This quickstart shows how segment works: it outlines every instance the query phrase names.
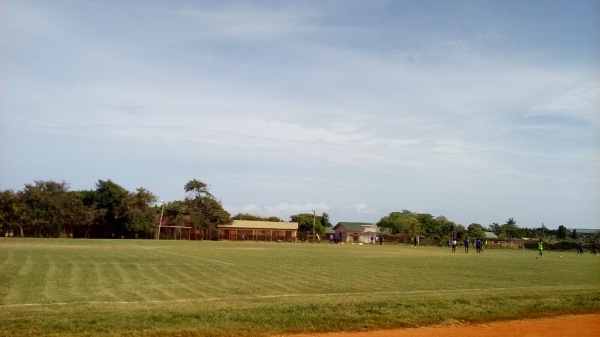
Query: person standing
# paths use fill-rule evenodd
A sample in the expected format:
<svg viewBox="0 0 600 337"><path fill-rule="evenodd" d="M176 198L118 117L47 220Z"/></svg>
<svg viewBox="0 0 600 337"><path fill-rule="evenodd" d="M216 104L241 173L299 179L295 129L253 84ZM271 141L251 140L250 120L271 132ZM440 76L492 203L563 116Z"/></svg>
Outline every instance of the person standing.
<svg viewBox="0 0 600 337"><path fill-rule="evenodd" d="M456 251L457 242L455 238L453 238L451 242L452 250L453 253L457 252Z"/></svg>
<svg viewBox="0 0 600 337"><path fill-rule="evenodd" d="M465 253L468 253L469 248L469 244L470 242L468 238L468 236L464 241L465 249Z"/></svg>
<svg viewBox="0 0 600 337"><path fill-rule="evenodd" d="M578 254L584 255L583 254L583 245L581 241L578 245Z"/></svg>
<svg viewBox="0 0 600 337"><path fill-rule="evenodd" d="M478 238L477 237L476 244L476 249L477 253L481 253L482 251L482 243L480 239Z"/></svg>
<svg viewBox="0 0 600 337"><path fill-rule="evenodd" d="M538 254L541 259L543 259L543 241L540 237L538 244L538 248L539 254Z"/></svg>

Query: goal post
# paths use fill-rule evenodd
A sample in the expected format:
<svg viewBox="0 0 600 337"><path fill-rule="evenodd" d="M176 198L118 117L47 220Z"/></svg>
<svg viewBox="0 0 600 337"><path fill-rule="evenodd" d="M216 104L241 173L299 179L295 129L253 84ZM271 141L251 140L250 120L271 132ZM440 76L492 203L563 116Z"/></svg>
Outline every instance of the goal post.
<svg viewBox="0 0 600 337"><path fill-rule="evenodd" d="M191 233L193 227L187 226L161 226L161 231L160 235L163 239L168 240L191 240Z"/></svg>

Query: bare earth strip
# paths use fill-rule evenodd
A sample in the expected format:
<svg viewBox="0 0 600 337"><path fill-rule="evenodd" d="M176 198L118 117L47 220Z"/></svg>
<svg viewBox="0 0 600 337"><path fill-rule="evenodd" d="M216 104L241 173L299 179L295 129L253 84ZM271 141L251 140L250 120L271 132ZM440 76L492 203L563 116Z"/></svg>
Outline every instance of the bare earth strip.
<svg viewBox="0 0 600 337"><path fill-rule="evenodd" d="M585 315L573 315L545 318L508 321L456 326L441 326L399 329L365 332L343 333L307 334L296 335L293 337L433 337L437 336L452 337L478 336L495 337L515 336L520 337L596 337L600 336L600 314L589 314Z"/></svg>

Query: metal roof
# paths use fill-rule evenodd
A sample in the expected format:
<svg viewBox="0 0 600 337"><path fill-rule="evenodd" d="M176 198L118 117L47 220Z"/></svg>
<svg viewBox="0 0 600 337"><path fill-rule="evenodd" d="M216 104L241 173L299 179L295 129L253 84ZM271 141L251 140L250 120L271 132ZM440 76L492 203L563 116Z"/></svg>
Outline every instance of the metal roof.
<svg viewBox="0 0 600 337"><path fill-rule="evenodd" d="M366 229L374 229L375 231L379 228L377 226L371 223L357 222L340 222L334 226L333 229L335 229L339 226L345 227L344 228L348 231L366 231Z"/></svg>

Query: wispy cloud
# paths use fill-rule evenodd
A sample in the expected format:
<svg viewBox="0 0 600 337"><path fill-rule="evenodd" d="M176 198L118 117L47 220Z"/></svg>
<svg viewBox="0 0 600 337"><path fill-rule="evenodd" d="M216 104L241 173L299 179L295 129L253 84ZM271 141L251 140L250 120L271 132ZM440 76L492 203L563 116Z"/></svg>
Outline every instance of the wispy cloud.
<svg viewBox="0 0 600 337"><path fill-rule="evenodd" d="M170 3L166 4L106 3L28 3L10 1L4 6L0 25L5 37L2 41L2 119L0 136L4 144L18 144L33 156L25 161L21 150L3 144L2 180L22 184L43 177L65 174L65 170L36 158L60 150L66 158L78 158L78 182L106 178L137 181L144 177L166 199L177 198L186 179L199 178L212 184L229 210L250 211L287 218L291 213L321 208L335 219L372 221L390 211L414 207L416 211L447 210L446 216L466 223L475 207L484 219L517 216L503 213L515 209L528 219L549 217L574 223L600 217L591 201L600 201L598 176L600 85L597 79L598 31L588 28L592 20L576 8L593 6L584 1L556 12L559 17L540 18L537 14L540 4L518 9L518 16L505 17L504 4L477 3L454 18L418 3L240 3ZM97 172L114 177L84 176ZM453 9L456 3L449 1L444 8ZM556 21L570 30L554 28ZM521 206L535 200L529 210Z"/></svg>

